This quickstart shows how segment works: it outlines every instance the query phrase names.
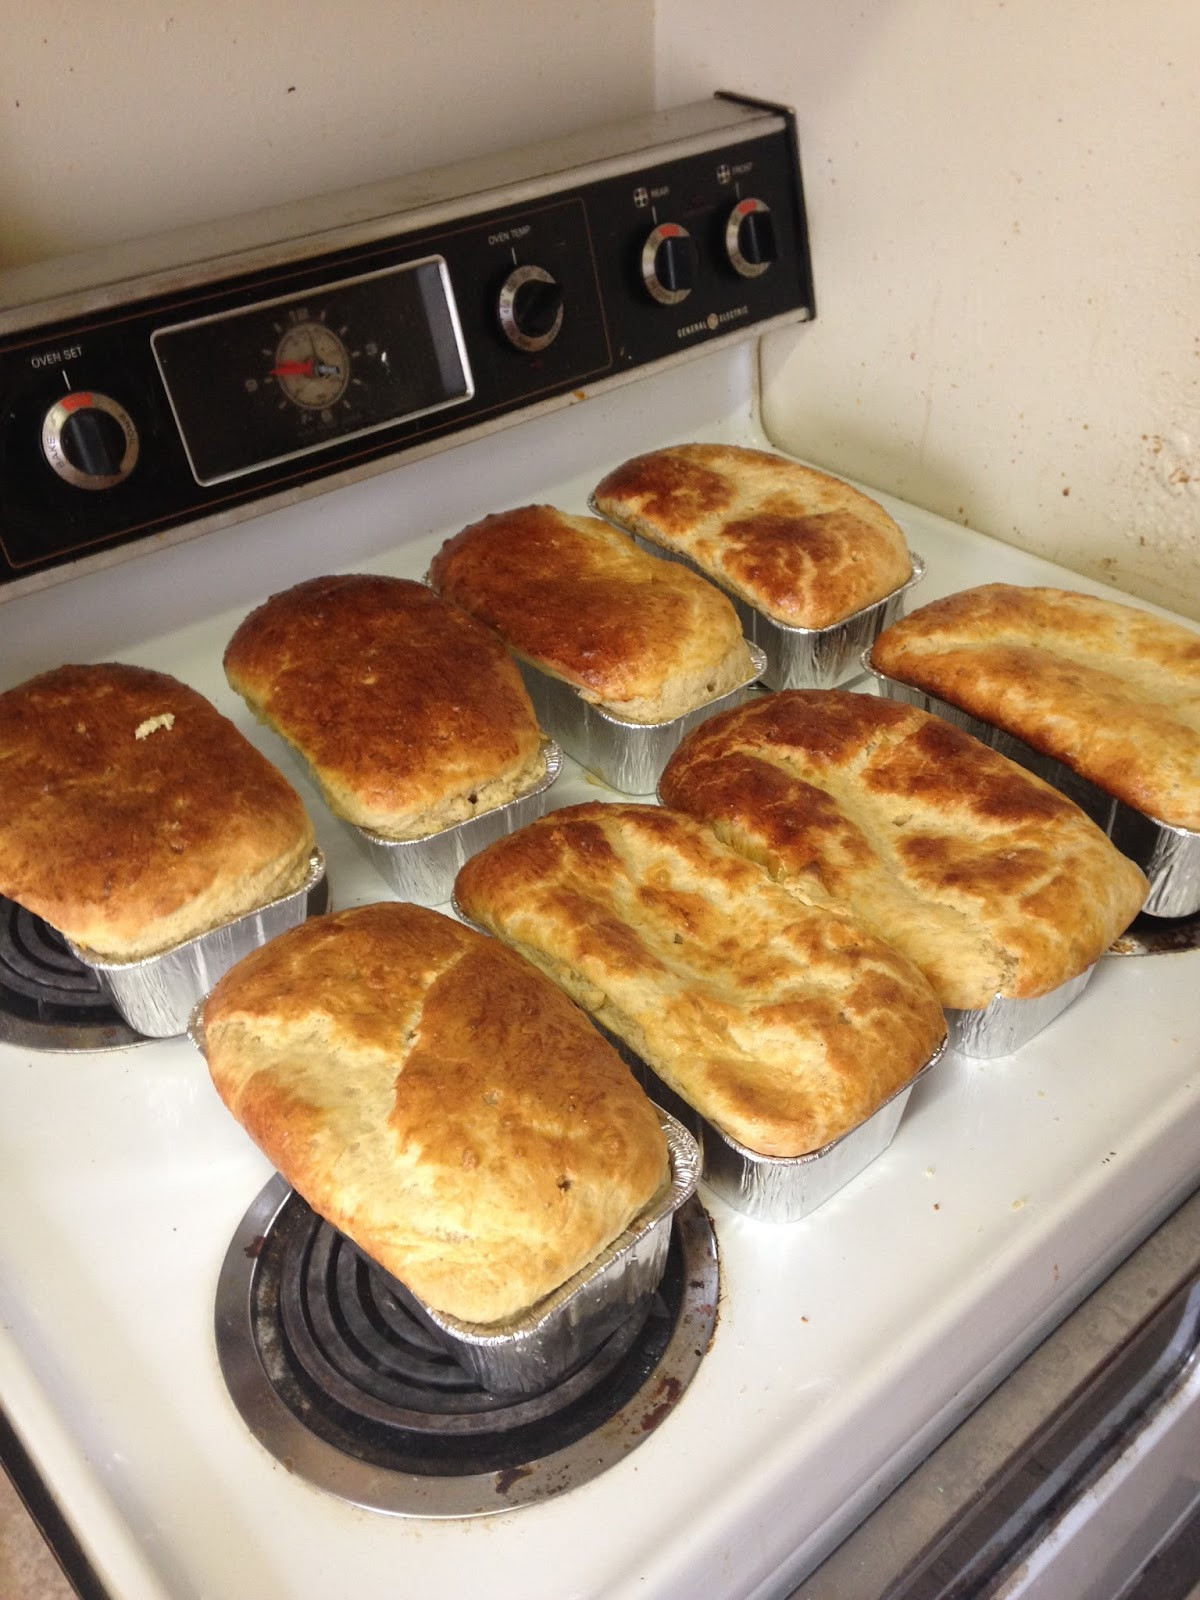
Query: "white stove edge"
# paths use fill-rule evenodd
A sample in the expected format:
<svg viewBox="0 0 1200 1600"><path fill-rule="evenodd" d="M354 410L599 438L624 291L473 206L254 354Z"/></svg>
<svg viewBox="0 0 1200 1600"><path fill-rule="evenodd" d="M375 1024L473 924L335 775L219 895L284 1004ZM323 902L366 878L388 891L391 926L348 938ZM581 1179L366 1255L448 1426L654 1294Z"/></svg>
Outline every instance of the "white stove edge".
<svg viewBox="0 0 1200 1600"><path fill-rule="evenodd" d="M184 1041L80 1061L0 1048L0 1201L23 1229L0 1244L0 1399L104 1580L122 1600L175 1596L458 1595L485 1586L497 1600L636 1595L656 1599L784 1594L947 1429L1194 1186L1200 1150L1200 1032L1193 1002L1200 956L1105 962L1083 1002L1018 1056L996 1063L949 1061L917 1091L891 1151L809 1221L783 1230L752 1224L711 1203L722 1247L723 1305L713 1348L680 1406L627 1462L557 1502L468 1524L399 1520L353 1510L293 1479L251 1439L222 1389L211 1336L212 1295L225 1242L269 1170L217 1103L198 1059ZM351 564L418 575L442 537L484 510L538 496L580 511L600 468L667 436L755 439L751 352L745 349L619 392L349 490L0 608L4 683L58 661L65 617L81 617L87 656L114 654L177 672L227 709L270 755L281 753L222 684L219 650L250 602L302 576ZM1109 590L885 498L931 569L913 603L988 576ZM382 886L314 800L338 906L381 896ZM438 528L382 557L398 491ZM209 615L162 643L145 636L156 611ZM121 1321L130 1305L147 1300L147 1272L155 1279L146 1335ZM562 804L603 793L575 771L555 796ZM1099 1089L1094 1065L1107 1059L1139 1066ZM173 1368L153 1345L164 1328L180 1363ZM286 516L288 570L277 556Z"/></svg>

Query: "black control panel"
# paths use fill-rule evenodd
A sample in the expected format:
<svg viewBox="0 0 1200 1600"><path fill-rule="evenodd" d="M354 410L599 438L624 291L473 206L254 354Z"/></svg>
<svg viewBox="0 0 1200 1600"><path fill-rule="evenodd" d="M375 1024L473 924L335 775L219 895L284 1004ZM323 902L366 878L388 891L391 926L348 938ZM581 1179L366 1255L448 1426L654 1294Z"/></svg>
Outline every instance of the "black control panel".
<svg viewBox="0 0 1200 1600"><path fill-rule="evenodd" d="M136 540L252 514L298 492L319 492L330 477L372 471L416 446L518 417L523 409L783 319L815 312L795 135L789 115L773 112L731 129L728 140L671 140L669 156L653 148L540 181L541 194L522 203L505 203L502 192L480 196L450 221L427 227L401 214L379 235L226 276L174 274L170 292L96 296L98 308L0 336L0 591Z"/></svg>

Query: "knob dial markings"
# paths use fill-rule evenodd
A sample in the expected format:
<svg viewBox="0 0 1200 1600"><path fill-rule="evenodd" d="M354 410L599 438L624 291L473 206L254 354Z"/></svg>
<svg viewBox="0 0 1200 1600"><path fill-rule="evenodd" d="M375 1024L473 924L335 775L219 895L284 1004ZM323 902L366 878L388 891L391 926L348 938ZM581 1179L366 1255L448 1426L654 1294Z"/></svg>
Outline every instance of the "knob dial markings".
<svg viewBox="0 0 1200 1600"><path fill-rule="evenodd" d="M497 313L502 333L515 348L529 352L536 352L546 348L558 337L564 318L564 293L561 285L545 268L532 264L516 266L504 281L497 303Z"/></svg>
<svg viewBox="0 0 1200 1600"><path fill-rule="evenodd" d="M90 490L111 489L130 475L138 460L140 444L134 420L118 401L98 391L73 389L52 405L43 418L41 441L44 457L58 476L74 487Z"/></svg>

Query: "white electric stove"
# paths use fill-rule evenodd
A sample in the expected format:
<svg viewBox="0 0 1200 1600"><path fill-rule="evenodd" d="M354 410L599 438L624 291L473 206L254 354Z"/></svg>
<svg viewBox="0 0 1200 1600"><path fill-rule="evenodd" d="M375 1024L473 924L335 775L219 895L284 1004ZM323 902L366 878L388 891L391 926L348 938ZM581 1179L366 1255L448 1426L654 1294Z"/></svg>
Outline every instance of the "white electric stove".
<svg viewBox="0 0 1200 1600"><path fill-rule="evenodd" d="M800 1224L752 1223L700 1190L719 1244L720 1296L713 1340L673 1408L646 1405L641 1440L594 1478L535 1504L474 1516L371 1511L316 1486L261 1445L230 1397L217 1356L213 1310L225 1255L271 1169L217 1100L201 1058L185 1039L75 1052L0 1043L0 1397L12 1462L56 1503L81 1583L120 1600L322 1600L331 1595L429 1600L486 1593L495 1600L759 1600L787 1595L1021 1358L1195 1189L1200 1172L1200 953L1104 958L1082 1000L1016 1056L987 1062L950 1056L916 1088L892 1146L862 1175ZM233 503L249 479L237 428L197 438L188 453L191 480L221 506L154 526L133 545L108 542L15 583L0 610L0 688L67 660L118 659L170 671L203 692L298 782L314 818L336 908L386 898L389 893L311 787L223 682L221 653L237 622L268 593L323 571L357 569L420 578L443 538L488 511L541 499L580 513L601 473L632 452L688 438L766 445L758 417L756 342L655 298L692 357L619 370L619 341L610 341L608 375L535 394L509 410L439 439L420 434L424 409L402 461L374 454L319 485L277 481L251 517ZM1112 591L880 494L928 568L912 604L988 579ZM134 430L144 472L166 424L138 429L138 378L121 413L63 446L68 465L121 479ZM275 408L296 402L281 382L342 361L269 349ZM616 797L569 761L552 803ZM571 294L518 305L520 324L547 330ZM325 458L307 435L294 450L271 444L279 475ZM654 253L648 259L659 286L685 282L689 263ZM177 383L198 350L180 342L162 367ZM476 404L444 361L438 393ZM379 415L348 446L388 437ZM772 255L773 244L735 231L748 252ZM172 409L185 441L192 393ZM476 396L485 385L484 361L467 359ZM358 353L358 328L336 335L346 356ZM769 327L808 308L759 317Z"/></svg>

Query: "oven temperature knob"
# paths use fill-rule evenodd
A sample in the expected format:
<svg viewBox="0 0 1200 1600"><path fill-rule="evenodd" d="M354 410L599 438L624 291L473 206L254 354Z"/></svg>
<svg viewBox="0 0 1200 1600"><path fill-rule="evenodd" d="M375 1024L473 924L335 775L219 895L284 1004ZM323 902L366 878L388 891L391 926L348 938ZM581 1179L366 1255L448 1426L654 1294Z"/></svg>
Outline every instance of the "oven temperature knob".
<svg viewBox="0 0 1200 1600"><path fill-rule="evenodd" d="M138 461L139 439L135 424L126 410L110 396L95 391L71 390L48 410L42 423L41 442L45 458L60 478L75 487L93 490L112 488L129 476Z"/></svg>
<svg viewBox="0 0 1200 1600"><path fill-rule="evenodd" d="M522 265L511 272L501 288L497 309L501 329L511 344L523 351L536 352L546 348L556 339L562 326L564 313L564 296L562 287L550 273L537 265Z"/></svg>
<svg viewBox="0 0 1200 1600"><path fill-rule="evenodd" d="M665 223L656 227L646 239L641 256L641 270L644 283L651 296L661 305L674 305L685 299L695 287L697 255L696 248L688 231L677 223Z"/></svg>
<svg viewBox="0 0 1200 1600"><path fill-rule="evenodd" d="M725 247L730 263L741 276L750 278L759 276L766 271L777 255L774 227L769 207L760 199L748 198L740 201L732 210L725 230Z"/></svg>

